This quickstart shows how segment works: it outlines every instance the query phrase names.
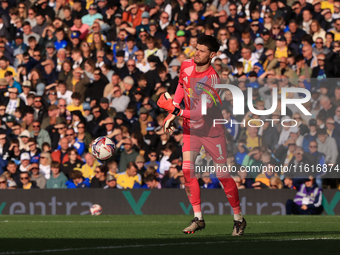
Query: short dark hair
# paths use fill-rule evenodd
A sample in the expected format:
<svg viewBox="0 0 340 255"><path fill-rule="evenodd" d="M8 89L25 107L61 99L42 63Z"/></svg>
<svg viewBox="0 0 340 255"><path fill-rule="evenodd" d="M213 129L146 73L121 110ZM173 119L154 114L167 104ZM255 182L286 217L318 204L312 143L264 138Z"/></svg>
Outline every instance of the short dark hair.
<svg viewBox="0 0 340 255"><path fill-rule="evenodd" d="M64 32L63 28L59 27L61 28L57 28L55 31L55 33L62 32Z"/></svg>
<svg viewBox="0 0 340 255"><path fill-rule="evenodd" d="M230 109L227 107L226 107L221 110L225 110L227 114L228 113L231 114L232 113Z"/></svg>
<svg viewBox="0 0 340 255"><path fill-rule="evenodd" d="M144 80L148 80L147 79L144 73L140 73L142 74L138 74L136 78L137 80L137 82Z"/></svg>
<svg viewBox="0 0 340 255"><path fill-rule="evenodd" d="M312 36L308 34L303 35L300 39L300 41L305 41L309 44L312 45L314 43L313 40Z"/></svg>
<svg viewBox="0 0 340 255"><path fill-rule="evenodd" d="M150 182L157 181L157 179L155 175L151 174L149 175L144 178L144 182L147 183L145 182Z"/></svg>
<svg viewBox="0 0 340 255"><path fill-rule="evenodd" d="M158 156L158 151L155 149L151 149L149 152L149 154L154 153L156 153Z"/></svg>
<svg viewBox="0 0 340 255"><path fill-rule="evenodd" d="M105 165L101 165L99 166L98 167L100 171L100 172L105 173L105 176L108 171L108 167Z"/></svg>
<svg viewBox="0 0 340 255"><path fill-rule="evenodd" d="M5 77L10 76L14 75L13 74L13 72L11 71L6 71L5 73Z"/></svg>
<svg viewBox="0 0 340 255"><path fill-rule="evenodd" d="M15 144L19 146L19 140L15 138L10 141L12 142L10 143Z"/></svg>
<svg viewBox="0 0 340 255"><path fill-rule="evenodd" d="M36 39L34 36L30 36L29 38L28 36L28 42L32 42L37 40Z"/></svg>
<svg viewBox="0 0 340 255"><path fill-rule="evenodd" d="M304 58L303 55L298 55L295 57L295 61L296 63L301 61L305 59Z"/></svg>
<svg viewBox="0 0 340 255"><path fill-rule="evenodd" d="M137 164L136 166L135 162L129 162L127 166L127 169L131 169L129 168L133 167L135 168L138 169Z"/></svg>
<svg viewBox="0 0 340 255"><path fill-rule="evenodd" d="M159 65L157 68L157 73L160 74L167 71L165 66L163 65Z"/></svg>
<svg viewBox="0 0 340 255"><path fill-rule="evenodd" d="M52 161L51 166L51 168L60 168L60 163L56 161Z"/></svg>
<svg viewBox="0 0 340 255"><path fill-rule="evenodd" d="M43 13L39 12L38 12L36 16L36 17L41 16L42 16L43 19L45 19L45 17Z"/></svg>
<svg viewBox="0 0 340 255"><path fill-rule="evenodd" d="M65 81L62 80L58 82L58 85L61 85L66 86L66 85Z"/></svg>
<svg viewBox="0 0 340 255"><path fill-rule="evenodd" d="M34 142L32 143L37 144L36 138L29 138L28 142Z"/></svg>
<svg viewBox="0 0 340 255"><path fill-rule="evenodd" d="M26 21L24 23L23 21L22 27L27 26L27 25L31 26L30 23L31 22ZM33 9L32 8L32 10L33 10Z"/></svg>
<svg viewBox="0 0 340 255"><path fill-rule="evenodd" d="M135 42L135 37L130 35L126 38L126 42L132 41Z"/></svg>
<svg viewBox="0 0 340 255"><path fill-rule="evenodd" d="M74 92L71 96L72 99L76 99L80 100L81 98L81 94L78 92Z"/></svg>
<svg viewBox="0 0 340 255"><path fill-rule="evenodd" d="M334 40L335 34L334 36L333 32L326 32L326 36L329 35L331 35L333 39L334 42Z"/></svg>
<svg viewBox="0 0 340 255"><path fill-rule="evenodd" d="M294 24L298 25L298 23L295 19L291 19L289 22L289 24L295 23ZM299 2L298 3L301 5Z"/></svg>
<svg viewBox="0 0 340 255"><path fill-rule="evenodd" d="M27 172L20 172L20 176L23 174L27 174L29 178L30 176L29 172L25 171Z"/></svg>
<svg viewBox="0 0 340 255"><path fill-rule="evenodd" d="M217 52L219 50L220 46L220 45L215 37L208 35L201 35L198 39L197 44L203 45L208 47L209 51L212 52Z"/></svg>
<svg viewBox="0 0 340 255"><path fill-rule="evenodd" d="M8 160L7 166L10 165L16 165L14 161L10 160L9 162Z"/></svg>
<svg viewBox="0 0 340 255"><path fill-rule="evenodd" d="M78 156L78 152L77 149L72 147L73 148L69 148L68 151L68 155L72 154L70 153L73 152Z"/></svg>
<svg viewBox="0 0 340 255"><path fill-rule="evenodd" d="M251 150L254 151L256 150L261 151L261 148L259 147L255 147Z"/></svg>
<svg viewBox="0 0 340 255"><path fill-rule="evenodd" d="M84 178L83 177L83 175L81 171L77 170L73 170L71 171L69 177L70 175L70 179Z"/></svg>

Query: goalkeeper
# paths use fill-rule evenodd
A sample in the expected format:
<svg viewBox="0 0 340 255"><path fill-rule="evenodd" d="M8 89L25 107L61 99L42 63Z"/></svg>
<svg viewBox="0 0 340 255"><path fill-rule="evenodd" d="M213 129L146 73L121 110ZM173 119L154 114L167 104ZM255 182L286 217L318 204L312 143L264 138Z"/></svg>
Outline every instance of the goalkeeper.
<svg viewBox="0 0 340 255"><path fill-rule="evenodd" d="M198 40L194 59L186 60L182 63L179 76L179 81L173 101L168 93L162 94L157 103L159 107L163 108L169 113L167 117L164 121L164 128L165 132L171 132L174 128L172 123L177 116L182 116L184 120L183 127L183 171L185 179L185 189L194 212L194 218L188 227L182 231L187 234L206 228L201 209L200 187L197 179L194 174L194 163L202 144L205 149L212 157L215 165L221 167L216 169L226 168L226 161L227 155L226 144L224 136L224 129L222 125L213 126L213 119L223 119L220 109L214 103L216 98L211 98L210 103L207 99L208 105L207 114L202 116L201 109L201 101L200 96L206 94L207 98L216 93L214 85L219 83L219 78L217 73L211 65L211 61L215 56L220 46L217 40L213 36L202 35ZM236 185L233 179L225 169L224 171L216 171L216 175L223 186L225 193L234 212L234 225L232 235L235 236L243 235L246 224L240 209L238 190ZM179 105L184 98L185 109L180 109ZM192 89L189 84L196 84Z"/></svg>

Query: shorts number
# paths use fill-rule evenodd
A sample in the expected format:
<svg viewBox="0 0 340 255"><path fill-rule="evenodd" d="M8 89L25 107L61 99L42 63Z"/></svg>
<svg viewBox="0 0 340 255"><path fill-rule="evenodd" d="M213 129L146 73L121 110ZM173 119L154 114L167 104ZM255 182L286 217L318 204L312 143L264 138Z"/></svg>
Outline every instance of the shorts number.
<svg viewBox="0 0 340 255"><path fill-rule="evenodd" d="M222 156L222 149L221 144L217 144L216 147L218 148L220 156L221 154Z"/></svg>

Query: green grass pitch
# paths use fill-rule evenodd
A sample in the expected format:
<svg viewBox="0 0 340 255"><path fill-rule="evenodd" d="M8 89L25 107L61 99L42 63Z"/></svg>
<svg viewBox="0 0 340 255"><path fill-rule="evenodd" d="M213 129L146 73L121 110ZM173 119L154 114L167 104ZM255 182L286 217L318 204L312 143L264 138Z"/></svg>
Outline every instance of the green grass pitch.
<svg viewBox="0 0 340 255"><path fill-rule="evenodd" d="M192 216L172 216L166 215L142 216L10 216L1 215L0 220L0 255L9 254L80 254L84 255L89 254L137 254L177 255L184 254L262 254L321 254L340 254L340 217L334 216L245 216L248 223L244 237L232 237L233 217L229 215L218 216L214 215L205 215L206 229L190 235L183 234L181 230L187 226Z"/></svg>

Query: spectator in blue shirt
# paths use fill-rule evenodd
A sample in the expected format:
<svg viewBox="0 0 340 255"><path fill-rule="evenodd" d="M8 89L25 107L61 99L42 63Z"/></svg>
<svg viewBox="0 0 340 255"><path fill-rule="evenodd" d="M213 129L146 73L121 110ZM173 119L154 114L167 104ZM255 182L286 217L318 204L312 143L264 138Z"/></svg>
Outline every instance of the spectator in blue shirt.
<svg viewBox="0 0 340 255"><path fill-rule="evenodd" d="M76 135L73 129L71 128L69 128L66 132L66 138L67 138L69 143L69 147L71 147L75 148L78 152L79 155L82 155L84 153L85 149L85 143L80 141L76 138ZM60 150L60 143L57 149L58 150Z"/></svg>
<svg viewBox="0 0 340 255"><path fill-rule="evenodd" d="M8 83L8 88L13 88L13 87L18 89L18 93L21 94L23 91L21 85L15 80L14 80L13 76L13 72L11 71L6 71L5 74L5 78Z"/></svg>
<svg viewBox="0 0 340 255"><path fill-rule="evenodd" d="M222 110L222 114L224 119L228 121L228 122L225 126L229 133L233 138L234 142L237 139L239 132L240 125L235 125L236 121L234 117L232 115L231 111L227 108L223 109Z"/></svg>
<svg viewBox="0 0 340 255"><path fill-rule="evenodd" d="M310 152L309 146L311 141L315 141L317 137L317 121L314 119L310 119L308 125L309 123L309 132L304 135L303 142L303 148L304 152Z"/></svg>
<svg viewBox="0 0 340 255"><path fill-rule="evenodd" d="M237 145L238 151L235 156L235 160L237 164L242 165L243 160L244 158L247 154L249 152L246 146L245 147L246 142L242 140L241 139Z"/></svg>
<svg viewBox="0 0 340 255"><path fill-rule="evenodd" d="M204 183L201 187L201 188L205 189L209 189L220 188L220 182L216 176L209 173L203 173L202 175L202 179Z"/></svg>
<svg viewBox="0 0 340 255"><path fill-rule="evenodd" d="M65 36L64 31L62 28L58 28L57 30L56 28L55 35L57 39L58 40L54 42L55 48L57 51L62 48L65 48L68 44L69 43L65 40Z"/></svg>
<svg viewBox="0 0 340 255"><path fill-rule="evenodd" d="M70 180L66 182L66 185L68 189L83 188L89 188L90 186L90 182L89 178L84 178L83 175L79 167L79 169L80 170L73 170L70 174ZM78 169L78 168L74 168L77 169Z"/></svg>
<svg viewBox="0 0 340 255"><path fill-rule="evenodd" d="M89 25L91 27L96 19L98 19L102 20L103 18L102 14L98 13L97 12L97 6L95 4L91 4L88 11L90 13L82 17L82 23Z"/></svg>

